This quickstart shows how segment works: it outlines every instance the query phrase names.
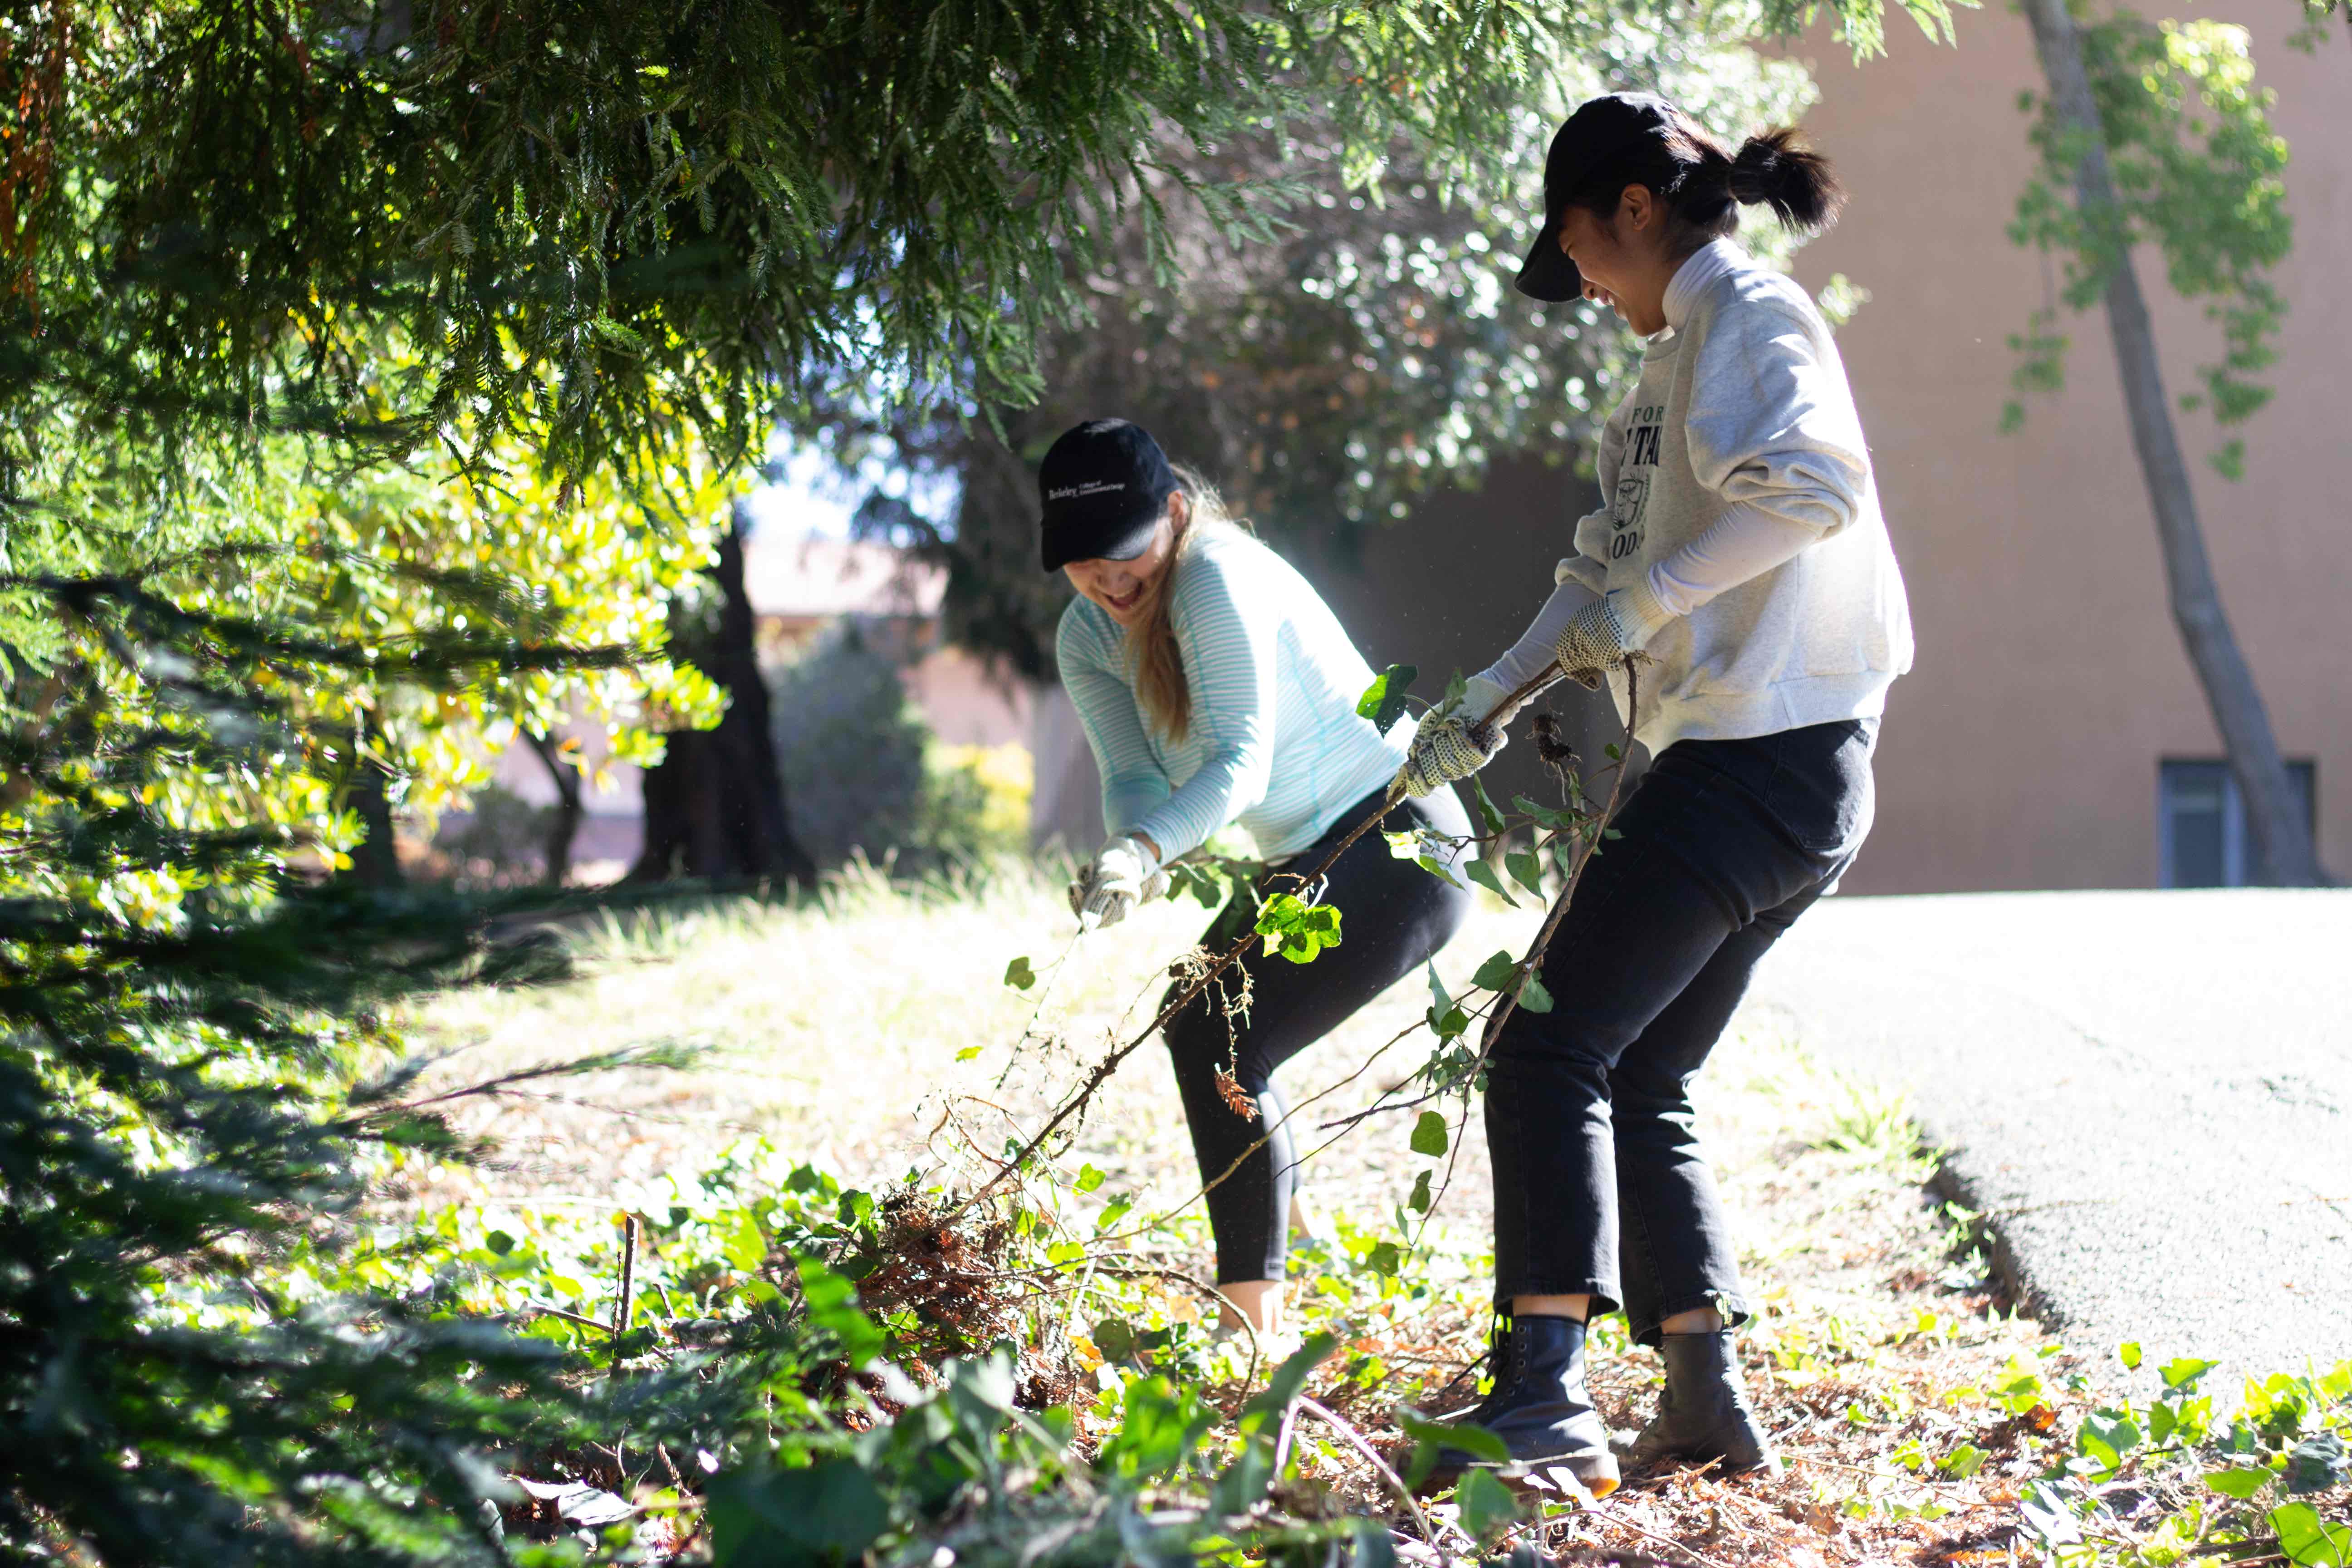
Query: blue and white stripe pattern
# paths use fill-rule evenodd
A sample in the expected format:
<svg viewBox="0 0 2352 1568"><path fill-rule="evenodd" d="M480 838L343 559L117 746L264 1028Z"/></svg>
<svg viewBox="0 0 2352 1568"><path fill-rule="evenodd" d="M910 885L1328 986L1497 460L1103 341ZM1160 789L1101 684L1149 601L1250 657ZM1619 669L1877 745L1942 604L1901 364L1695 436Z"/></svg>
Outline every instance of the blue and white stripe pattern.
<svg viewBox="0 0 2352 1568"><path fill-rule="evenodd" d="M1390 782L1406 756L1412 726L1400 723L1385 738L1354 709L1373 673L1331 611L1295 568L1257 540L1230 527L1206 527L1177 562L1171 616L1192 698L1191 727L1183 742L1171 744L1149 723L1137 704L1127 634L1101 607L1080 596L1061 617L1057 641L1058 665L1101 772L1105 826L1113 834L1142 831L1171 859L1197 847L1225 824L1238 820L1269 861L1293 855L1315 842L1350 806Z"/></svg>

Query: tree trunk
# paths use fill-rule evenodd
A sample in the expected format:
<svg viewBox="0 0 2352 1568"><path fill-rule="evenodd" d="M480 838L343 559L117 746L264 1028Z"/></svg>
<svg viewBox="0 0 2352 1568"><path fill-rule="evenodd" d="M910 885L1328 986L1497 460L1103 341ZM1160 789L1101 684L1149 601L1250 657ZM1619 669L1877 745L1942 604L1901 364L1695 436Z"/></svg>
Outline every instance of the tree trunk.
<svg viewBox="0 0 2352 1568"><path fill-rule="evenodd" d="M547 734L532 732L526 735L530 745L547 769L558 796L555 813L549 828L545 849L545 880L553 887L562 887L568 880L572 861L572 851L583 813L580 773L562 759L558 744Z"/></svg>
<svg viewBox="0 0 2352 1568"><path fill-rule="evenodd" d="M2227 620L2205 548L2189 475L2173 424L2147 306L2121 235L2104 134L2066 0L2025 0L2056 117L2084 148L2074 173L2078 209L2090 227L2108 232L2115 261L2104 294L2134 441L2163 550L2171 610L2210 704L2245 812L2256 864L2254 879L2269 885L2314 886L2325 881L2300 801L2293 787L2259 691Z"/></svg>
<svg viewBox="0 0 2352 1568"><path fill-rule="evenodd" d="M729 692L729 706L719 724L710 731L671 732L663 763L646 771L644 780L645 844L629 879L641 881L681 876L716 881L747 879L808 884L815 879L814 863L791 833L781 772L772 734L768 692L758 670L753 613L745 589L743 554L744 518L740 509L721 542L715 574L723 602L715 626L702 635L681 637L678 651Z"/></svg>

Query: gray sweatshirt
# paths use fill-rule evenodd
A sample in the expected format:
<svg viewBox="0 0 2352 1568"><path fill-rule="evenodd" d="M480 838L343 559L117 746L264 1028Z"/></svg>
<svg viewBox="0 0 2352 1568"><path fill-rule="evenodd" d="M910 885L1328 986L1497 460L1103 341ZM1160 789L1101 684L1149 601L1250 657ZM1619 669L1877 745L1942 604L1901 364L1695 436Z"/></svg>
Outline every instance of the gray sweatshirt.
<svg viewBox="0 0 2352 1568"><path fill-rule="evenodd" d="M1686 260L1666 291L1667 329L1650 339L1638 382L1604 426L1597 462L1603 508L1577 522L1574 558L1560 563L1558 589L1524 637L1482 677L1507 692L1542 667L1567 616L1602 591L1643 640L1639 715L1628 715L1623 672L1611 677L1619 710L1654 755L1679 739L1738 739L1882 712L1888 686L1911 665L1913 643L1906 595L1879 506L1864 434L1832 338L1814 304L1797 284L1720 239Z"/></svg>

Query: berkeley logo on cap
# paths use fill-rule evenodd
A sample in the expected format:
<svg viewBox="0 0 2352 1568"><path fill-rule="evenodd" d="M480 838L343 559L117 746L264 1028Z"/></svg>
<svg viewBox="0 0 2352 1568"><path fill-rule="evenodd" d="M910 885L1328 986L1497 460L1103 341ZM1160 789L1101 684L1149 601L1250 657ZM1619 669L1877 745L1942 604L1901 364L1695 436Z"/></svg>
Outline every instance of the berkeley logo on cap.
<svg viewBox="0 0 2352 1568"><path fill-rule="evenodd" d="M1055 440L1040 465L1041 559L1048 573L1077 560L1132 560L1150 548L1169 495L1180 487L1158 442L1140 426L1123 419L1099 419L1078 425Z"/></svg>

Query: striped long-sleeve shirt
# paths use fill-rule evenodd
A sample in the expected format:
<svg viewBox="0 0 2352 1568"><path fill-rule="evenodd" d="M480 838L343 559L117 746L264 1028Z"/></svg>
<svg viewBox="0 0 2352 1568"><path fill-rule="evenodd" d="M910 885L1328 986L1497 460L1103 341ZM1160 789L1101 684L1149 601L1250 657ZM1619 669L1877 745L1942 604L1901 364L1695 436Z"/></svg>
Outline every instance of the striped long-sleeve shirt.
<svg viewBox="0 0 2352 1568"><path fill-rule="evenodd" d="M1057 663L1101 772L1105 826L1113 834L1142 831L1170 860L1200 845L1221 826L1238 819L1268 860L1293 855L1314 842L1351 805L1390 781L1402 763L1411 727L1399 724L1385 738L1354 709L1373 673L1331 611L1300 574L1269 548L1234 529L1213 528L1192 542L1175 564L1171 619L1191 694L1191 721L1186 739L1172 744L1148 721L1137 701L1127 634L1103 609L1081 596L1067 607L1058 626Z"/></svg>

